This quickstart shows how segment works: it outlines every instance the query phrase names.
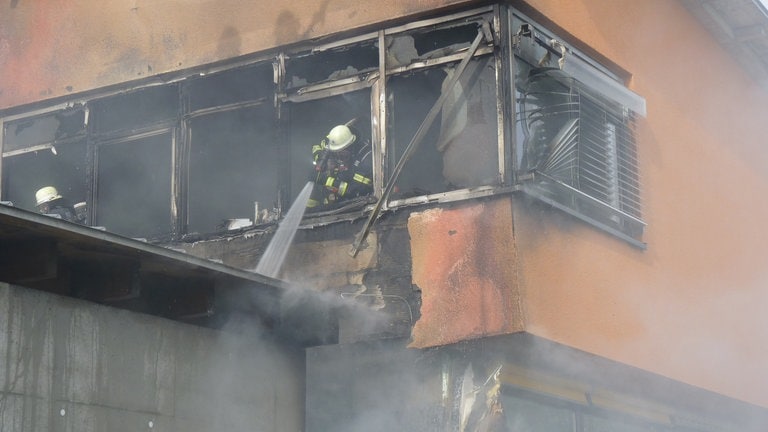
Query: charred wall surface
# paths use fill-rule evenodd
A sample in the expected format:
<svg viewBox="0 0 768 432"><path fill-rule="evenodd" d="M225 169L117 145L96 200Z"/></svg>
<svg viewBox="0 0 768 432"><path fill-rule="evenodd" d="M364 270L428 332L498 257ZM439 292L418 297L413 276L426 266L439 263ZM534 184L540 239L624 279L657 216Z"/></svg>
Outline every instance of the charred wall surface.
<svg viewBox="0 0 768 432"><path fill-rule="evenodd" d="M245 430L283 431L301 429L303 412L303 353L283 347L242 328L237 331L220 332L0 283L0 431L99 431L176 430L180 431Z"/></svg>

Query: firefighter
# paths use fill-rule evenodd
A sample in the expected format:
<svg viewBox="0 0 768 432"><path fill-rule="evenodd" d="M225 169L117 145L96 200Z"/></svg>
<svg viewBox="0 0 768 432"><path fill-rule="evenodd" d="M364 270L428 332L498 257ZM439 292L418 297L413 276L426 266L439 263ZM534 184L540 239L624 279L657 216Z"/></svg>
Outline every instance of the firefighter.
<svg viewBox="0 0 768 432"><path fill-rule="evenodd" d="M52 186L45 186L37 191L35 195L37 208L39 213L56 217L72 222L77 222L78 219L74 208L64 197L60 195L56 188Z"/></svg>
<svg viewBox="0 0 768 432"><path fill-rule="evenodd" d="M311 197L307 204L307 208L319 208L353 198L371 194L373 189L372 180L371 146L367 140L361 138L360 132L348 125L338 125L331 129L327 135L319 144L315 144L312 149L314 168L311 179L315 184Z"/></svg>

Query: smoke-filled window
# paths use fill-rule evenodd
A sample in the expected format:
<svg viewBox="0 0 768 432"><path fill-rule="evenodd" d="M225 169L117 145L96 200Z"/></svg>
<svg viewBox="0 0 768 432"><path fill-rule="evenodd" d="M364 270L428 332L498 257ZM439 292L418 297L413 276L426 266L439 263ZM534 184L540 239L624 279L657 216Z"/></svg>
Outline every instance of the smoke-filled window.
<svg viewBox="0 0 768 432"><path fill-rule="evenodd" d="M94 118L93 131L99 134L109 134L121 131L129 133L136 130L149 128L176 120L179 114L179 97L177 84L155 87L151 87L120 95L114 96L91 102L91 114Z"/></svg>
<svg viewBox="0 0 768 432"><path fill-rule="evenodd" d="M176 199L173 195L174 142L180 115L179 86L175 84L160 86L153 86L92 101L89 105L91 116L90 132L94 143L94 185L93 204L94 224L105 227L109 231L128 236L152 239L169 239L174 235Z"/></svg>
<svg viewBox="0 0 768 432"><path fill-rule="evenodd" d="M262 62L256 64L194 78L186 83L183 91L188 104L185 147L187 156L185 225L187 233L209 233L232 227L260 223L268 219L278 200L278 175L281 163L275 119L274 95L275 89L272 62Z"/></svg>
<svg viewBox="0 0 768 432"><path fill-rule="evenodd" d="M307 85L346 79L357 76L362 76L378 69L378 47L372 39L364 42L322 50L312 50L291 54L286 61L286 72L285 81L287 90L296 89Z"/></svg>
<svg viewBox="0 0 768 432"><path fill-rule="evenodd" d="M497 100L495 62L493 56L484 56L471 61L453 87L449 88L449 82L456 71L456 64L451 63L441 67L426 69L392 77L388 83L388 99L392 120L389 125L387 154L390 168L395 166L435 102L445 92L445 101L439 115L422 142L405 165L398 179L393 198L406 198L486 185L496 185L500 183L499 166Z"/></svg>
<svg viewBox="0 0 768 432"><path fill-rule="evenodd" d="M3 138L3 199L12 202L15 206L32 211L36 211L35 191L46 186L52 186L72 204L85 201L87 197L86 185L87 181L86 158L86 116L85 111L80 104L65 109L12 121L5 123Z"/></svg>
<svg viewBox="0 0 768 432"><path fill-rule="evenodd" d="M315 168L313 164L313 146L319 144L335 126L348 124L360 134L356 138L355 145L364 145L370 148L371 138L371 93L369 89L298 103L287 104L289 124L288 131L288 138L290 150L290 181L291 199L295 198L307 182L314 180L312 176Z"/></svg>
<svg viewBox="0 0 768 432"><path fill-rule="evenodd" d="M53 148L47 148L18 154L4 158L3 172L3 199L11 202L17 207L32 211L36 211L35 191L47 186L52 186L73 205L77 203L86 201L87 194L86 187L86 147L84 139L79 141L58 145Z"/></svg>
<svg viewBox="0 0 768 432"><path fill-rule="evenodd" d="M171 213L172 147L171 132L166 132L154 135L137 137L100 144L97 149L97 186L95 223L110 231L130 237L140 237L154 239L168 238L171 234L172 220Z"/></svg>
<svg viewBox="0 0 768 432"><path fill-rule="evenodd" d="M276 207L278 186L279 156L273 117L274 108L271 104L219 112L191 119L189 123L190 137L189 144L188 219L187 232L216 232L228 219L256 219L256 211L269 210Z"/></svg>
<svg viewBox="0 0 768 432"><path fill-rule="evenodd" d="M515 77L517 142L516 157L517 177L526 192L550 204L641 246L638 240L644 224L641 220L639 180L634 132L634 123L637 115L644 115L645 106L642 98L627 90L615 76L584 55L520 16L515 16L512 22L515 58Z"/></svg>

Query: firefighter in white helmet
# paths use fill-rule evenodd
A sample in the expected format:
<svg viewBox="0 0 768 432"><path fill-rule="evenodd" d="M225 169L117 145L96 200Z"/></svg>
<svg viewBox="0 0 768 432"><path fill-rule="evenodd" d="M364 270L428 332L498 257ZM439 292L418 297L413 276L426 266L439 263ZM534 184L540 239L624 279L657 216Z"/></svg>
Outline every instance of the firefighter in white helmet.
<svg viewBox="0 0 768 432"><path fill-rule="evenodd" d="M307 205L308 208L319 208L337 203L352 198L368 195L373 191L372 178L371 147L369 141L362 138L358 130L347 124L334 126L327 135L319 144L315 144L312 149L314 168L312 175L315 187Z"/></svg>
<svg viewBox="0 0 768 432"><path fill-rule="evenodd" d="M39 213L56 217L72 222L77 222L77 217L74 207L61 195L55 187L51 186L45 186L37 191L35 195L37 208Z"/></svg>

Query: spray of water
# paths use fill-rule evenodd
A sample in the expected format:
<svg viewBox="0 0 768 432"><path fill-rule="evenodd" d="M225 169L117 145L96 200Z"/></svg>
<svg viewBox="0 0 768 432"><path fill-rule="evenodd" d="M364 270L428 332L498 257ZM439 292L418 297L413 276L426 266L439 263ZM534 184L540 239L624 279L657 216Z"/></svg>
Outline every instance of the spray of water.
<svg viewBox="0 0 768 432"><path fill-rule="evenodd" d="M308 182L294 202L284 218L260 260L255 270L256 272L269 277L276 278L281 268L288 250L297 230L304 213L305 209L313 188L313 182Z"/></svg>

